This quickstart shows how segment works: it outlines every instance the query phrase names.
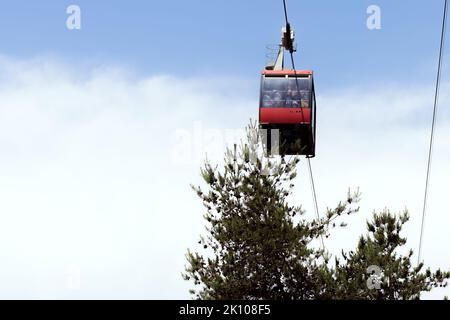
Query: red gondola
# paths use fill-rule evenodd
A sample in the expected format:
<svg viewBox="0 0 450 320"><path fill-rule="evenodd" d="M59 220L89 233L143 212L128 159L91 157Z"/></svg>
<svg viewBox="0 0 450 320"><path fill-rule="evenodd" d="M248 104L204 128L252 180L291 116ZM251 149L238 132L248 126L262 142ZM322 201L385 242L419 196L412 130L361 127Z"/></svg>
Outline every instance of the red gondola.
<svg viewBox="0 0 450 320"><path fill-rule="evenodd" d="M284 29L282 42L277 60L274 64L268 66L262 73L259 112L259 120L260 128L265 130L263 136L269 154L273 154L276 143L279 155L304 155L308 157L315 157L316 117L316 104L313 77L313 71L287 70L283 68L283 64L284 48L289 48L290 52L295 51L292 45L294 36L292 31ZM274 137L278 137L278 141L273 141ZM289 37L289 41L284 40Z"/></svg>

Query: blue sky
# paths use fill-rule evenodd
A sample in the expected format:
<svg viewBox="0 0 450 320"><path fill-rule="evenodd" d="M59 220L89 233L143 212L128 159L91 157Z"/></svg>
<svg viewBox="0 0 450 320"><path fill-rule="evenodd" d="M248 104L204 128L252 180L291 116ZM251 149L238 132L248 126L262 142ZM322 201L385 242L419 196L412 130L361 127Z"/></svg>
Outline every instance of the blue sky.
<svg viewBox="0 0 450 320"><path fill-rule="evenodd" d="M260 71L264 68L266 44L278 44L283 20L281 0L114 1L110 0L39 1L5 0L0 3L0 255L5 263L0 266L0 298L188 298L191 285L181 280L187 247L193 248L204 231L203 207L188 185L200 183L199 168L206 156L214 163L221 163L225 146L237 142L248 119L257 117ZM348 218L349 228L338 233L326 244L333 253L353 249L372 211L390 208L394 214L407 208L411 211L411 222L405 231L409 247L417 248L420 222L443 1L391 0L318 0L310 1L288 0L290 19L296 31L299 51L296 57L297 68L314 69L318 107L317 154L313 166L321 213L338 203L350 188L362 190L361 215ZM431 268L449 268L450 249L441 236L448 234L448 191L450 152L450 87L446 55L444 69L424 245L424 259ZM301 162L293 203L302 205L311 219L315 217L306 168ZM81 31L69 31L66 27L66 9L71 3L81 6ZM366 28L366 9L372 3L381 7L382 30L371 31ZM442 291L431 296L442 298Z"/></svg>
<svg viewBox="0 0 450 320"><path fill-rule="evenodd" d="M278 42L283 19L281 1L267 0L237 0L147 1L137 0L125 1L87 0L71 1L2 1L0 13L0 25L1 53L17 57L32 57L38 55L51 54L74 63L83 64L113 63L127 65L140 74L164 73L187 76L223 74L257 81L258 72L264 65L265 45ZM297 57L297 66L317 71L316 79L320 89L325 90L364 84L370 87L387 81L404 82L433 81L439 34L442 6L441 1L425 1L411 0L405 1L370 0L349 1L317 0L313 1L289 1L290 20L297 32L298 44L300 51ZM65 27L66 7L73 3L80 5L82 12L82 31L68 31ZM371 31L366 28L366 8L371 4L380 5L382 12L382 30Z"/></svg>

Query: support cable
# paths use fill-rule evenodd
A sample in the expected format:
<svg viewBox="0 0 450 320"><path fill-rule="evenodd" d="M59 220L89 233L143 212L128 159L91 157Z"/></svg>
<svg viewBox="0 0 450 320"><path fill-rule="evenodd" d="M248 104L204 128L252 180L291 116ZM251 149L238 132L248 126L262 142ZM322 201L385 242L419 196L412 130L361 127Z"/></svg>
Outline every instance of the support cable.
<svg viewBox="0 0 450 320"><path fill-rule="evenodd" d="M311 184L311 188L314 206L314 208L318 222L319 224L320 218L317 196L312 168L310 158L307 158L309 174ZM303 110L300 91L298 80L293 53L294 52L293 48L293 44L291 42L290 47L290 51L289 49L292 67L296 81L297 91L300 96L300 106L302 113L303 117ZM285 16L286 28L289 33L288 35L290 40L290 26L288 18L288 12L286 2L286 0L283 0L284 14ZM320 235L321 241L322 250L325 250L323 235Z"/></svg>
<svg viewBox="0 0 450 320"><path fill-rule="evenodd" d="M429 184L431 172L432 155L433 151L435 130L436 125L439 97L441 79L441 75L443 56L445 44L445 39L448 5L448 0L445 0L443 17L442 24L440 46L438 64L436 81L432 122L428 154L427 172L426 175L424 197L423 204L422 219L421 224L419 245L418 254L418 259L417 263L420 264L424 234L424 229L427 207L429 188Z"/></svg>

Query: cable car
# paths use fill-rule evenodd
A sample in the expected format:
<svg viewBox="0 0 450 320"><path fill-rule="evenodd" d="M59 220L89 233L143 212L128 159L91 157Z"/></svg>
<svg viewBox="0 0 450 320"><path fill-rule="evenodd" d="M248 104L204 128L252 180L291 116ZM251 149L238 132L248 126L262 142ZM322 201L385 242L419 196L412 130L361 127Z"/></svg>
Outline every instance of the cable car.
<svg viewBox="0 0 450 320"><path fill-rule="evenodd" d="M259 115L259 119L260 129L263 129L263 139L267 148L268 154L273 154L274 149L278 148L278 154L283 155L304 155L308 157L315 157L316 119L316 105L313 76L313 71L295 70L284 69L283 64L284 49L287 48L291 53L295 50L292 45L294 36L288 25L288 28L284 28L282 41L277 59L273 64L266 66L266 70L262 71L260 96ZM275 136L279 140L273 141ZM289 37L290 41L285 41Z"/></svg>

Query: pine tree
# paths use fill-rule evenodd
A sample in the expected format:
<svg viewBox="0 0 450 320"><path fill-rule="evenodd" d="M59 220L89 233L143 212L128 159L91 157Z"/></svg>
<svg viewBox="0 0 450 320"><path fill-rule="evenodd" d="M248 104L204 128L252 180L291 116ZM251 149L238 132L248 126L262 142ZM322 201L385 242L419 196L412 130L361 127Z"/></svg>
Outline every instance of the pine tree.
<svg viewBox="0 0 450 320"><path fill-rule="evenodd" d="M193 280L198 289L191 292L199 299L311 299L326 295L326 285L330 276L328 268L323 261L327 258L323 251L312 246L312 242L323 236L327 236L330 229L336 226L335 219L341 215L354 213L358 210L352 204L356 202L357 194L349 196L346 202L329 211L326 217L320 220L306 221L303 216L304 212L301 207L288 205L287 197L291 194L296 173L296 166L301 159L293 157L287 161L284 157L268 159L263 156L259 156L260 138L254 124L247 127L247 141L240 146L226 152L224 169L220 170L207 162L201 172L202 176L208 187L208 191L192 186L208 211L205 216L208 226L208 236L199 242L205 250L204 254L187 252L188 266L184 276L186 280Z"/></svg>
<svg viewBox="0 0 450 320"><path fill-rule="evenodd" d="M440 270L433 272L429 269L422 271L425 264L421 263L417 266L413 266L412 260L413 253L412 249L405 255L400 255L399 250L408 241L400 235L403 226L410 219L407 211L397 216L386 210L380 213L375 213L372 221L367 222L368 235L361 236L355 252L342 253L344 264L337 259L335 271L336 288L335 299L357 299L402 300L419 299L421 292L431 291L434 287L442 287L447 285L446 281L450 276L450 272L444 272Z"/></svg>
<svg viewBox="0 0 450 320"><path fill-rule="evenodd" d="M207 236L200 239L201 253L188 251L187 256L188 264L183 275L185 280L193 281L195 286L191 293L196 299L269 299L292 300L315 299L419 299L421 292L445 285L450 273L439 270L433 273L429 269L422 271L423 263L414 268L411 261L412 251L403 257L397 250L406 244L406 239L399 236L403 226L408 220L407 212L396 217L387 211L374 215L373 221L367 223L368 235L361 236L355 252L343 253L341 259L336 257L332 263L330 254L318 246L320 237L328 238L333 228L346 226L345 222L338 222L343 217L358 212L359 192L347 194L347 198L334 209L328 209L326 216L320 219L306 220L302 207L289 205L287 198L292 194L299 157L265 157L261 152L261 140L255 123L247 127L247 140L240 145L226 151L223 168L213 166L207 161L201 173L207 188L191 186L206 207Z"/></svg>

